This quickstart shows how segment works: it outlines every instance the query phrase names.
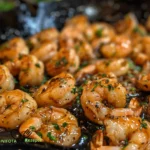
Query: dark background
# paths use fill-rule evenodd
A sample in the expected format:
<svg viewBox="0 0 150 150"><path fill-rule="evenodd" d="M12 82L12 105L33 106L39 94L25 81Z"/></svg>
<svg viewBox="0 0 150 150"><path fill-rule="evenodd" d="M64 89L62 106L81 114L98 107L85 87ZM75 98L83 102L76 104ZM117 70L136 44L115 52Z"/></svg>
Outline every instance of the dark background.
<svg viewBox="0 0 150 150"><path fill-rule="evenodd" d="M31 0L16 0L17 4L17 6L13 9L7 12L0 12L0 43L1 43L15 36L21 36L25 38L45 28L56 26L59 29L61 29L66 19L71 17L76 14L84 13L88 15L90 20L93 21L106 21L110 23L112 23L118 20L123 17L126 13L130 12L134 12L140 21L140 22L144 23L145 20L149 14L150 6L150 1L148 0L62 0L58 1L52 0L50 0L54 2L45 3L43 2L34 4L29 2L31 2Z"/></svg>
<svg viewBox="0 0 150 150"><path fill-rule="evenodd" d="M90 21L105 21L112 24L123 17L126 13L131 12L135 13L141 23L144 23L149 14L150 8L150 0L62 0L58 2L42 3L44 2L33 4L24 0L16 0L17 4L15 8L9 11L5 12L0 12L0 43L1 43L15 36L21 36L26 38L33 34L40 31L45 28L52 27L57 27L60 31L63 26L66 19L70 18L76 14L84 13L89 16ZM16 144L0 144L0 150L34 150L32 149L40 150L44 149L55 150L88 150L87 143L83 144L79 144L72 148L64 148L55 146L51 146L47 144L33 144L35 143L28 144L19 142ZM88 127L93 126L93 124L86 123ZM89 127L87 132L93 132ZM90 139L92 137L89 137L89 141Z"/></svg>

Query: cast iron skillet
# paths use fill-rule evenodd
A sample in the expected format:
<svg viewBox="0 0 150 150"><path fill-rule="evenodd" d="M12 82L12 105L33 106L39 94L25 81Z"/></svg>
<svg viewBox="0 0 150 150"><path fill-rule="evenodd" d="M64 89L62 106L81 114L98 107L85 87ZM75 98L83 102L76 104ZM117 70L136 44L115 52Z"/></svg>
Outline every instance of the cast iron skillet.
<svg viewBox="0 0 150 150"><path fill-rule="evenodd" d="M13 37L17 36L21 36L24 38L26 38L33 34L40 31L45 28L51 27L55 27L60 30L63 27L65 20L77 14L86 14L89 18L90 21L105 21L112 24L123 17L126 13L131 12L135 13L138 18L140 22L144 23L145 20L149 14L150 3L149 0L143 0L139 1L135 0L62 0L58 2L42 3L36 4L27 3L24 1L16 1L20 4L16 6L16 8L8 12L0 13L0 43L4 42ZM79 104L75 103L70 110L78 119L79 124L82 130L82 135L78 143L71 148L64 148L43 143L25 143L24 138L15 136L19 133L15 130L8 132L0 132L0 137L12 137L16 139L18 143L10 144L4 144L0 143L0 150L6 149L13 150L19 149L22 150L34 150L32 149L40 150L44 149L57 150L89 150L89 142L94 132L98 129L102 129L104 126L97 125L87 120ZM133 95L129 95L129 100Z"/></svg>

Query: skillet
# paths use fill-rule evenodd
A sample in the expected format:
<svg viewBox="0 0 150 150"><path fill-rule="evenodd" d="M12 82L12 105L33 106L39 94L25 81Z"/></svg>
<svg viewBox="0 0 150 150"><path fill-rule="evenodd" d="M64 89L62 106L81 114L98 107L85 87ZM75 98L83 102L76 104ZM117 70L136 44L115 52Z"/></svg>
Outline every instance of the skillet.
<svg viewBox="0 0 150 150"><path fill-rule="evenodd" d="M16 7L10 11L4 12L0 12L0 43L4 42L15 36L21 36L24 38L26 38L33 34L42 30L49 27L55 27L61 30L66 20L77 14L84 14L88 16L91 22L96 21L105 21L112 24L123 17L123 16L129 12L133 12L141 23L144 23L149 14L150 1L146 0L136 1L138 0L64 0L47 2L33 3L30 1L20 0L22 1L16 1ZM75 103L70 110L78 119L80 125L82 130L82 135L78 143L71 148L64 148L43 143L25 143L23 137L17 137L18 134L16 130L14 130L11 132L0 132L0 138L3 137L7 139L12 138L12 137L16 139L18 143L11 143L6 144L0 143L0 150L6 149L13 150L20 149L24 150L28 149L45 150L49 149L52 150L88 150L89 148L88 142L90 141L93 134L97 129L102 129L103 127L90 122L86 119L82 110L79 104ZM132 97L138 95L129 95L128 100Z"/></svg>

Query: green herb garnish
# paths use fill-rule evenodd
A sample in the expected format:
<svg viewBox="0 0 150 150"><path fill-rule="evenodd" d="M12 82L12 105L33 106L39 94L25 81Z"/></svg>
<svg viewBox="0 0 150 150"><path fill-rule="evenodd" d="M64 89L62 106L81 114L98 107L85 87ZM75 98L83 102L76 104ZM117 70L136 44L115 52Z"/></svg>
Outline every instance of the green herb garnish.
<svg viewBox="0 0 150 150"><path fill-rule="evenodd" d="M64 122L62 125L62 127L65 127L69 124L65 122Z"/></svg>
<svg viewBox="0 0 150 150"><path fill-rule="evenodd" d="M101 28L97 30L95 34L96 34L97 37L102 37L102 33L103 29Z"/></svg>
<svg viewBox="0 0 150 150"><path fill-rule="evenodd" d="M57 141L55 136L52 135L51 132L48 132L47 135L47 137L51 140L56 142Z"/></svg>
<svg viewBox="0 0 150 150"><path fill-rule="evenodd" d="M110 84L107 86L109 91L114 90L114 87Z"/></svg>
<svg viewBox="0 0 150 150"><path fill-rule="evenodd" d="M42 138L42 133L41 132L37 132L37 135Z"/></svg>
<svg viewBox="0 0 150 150"><path fill-rule="evenodd" d="M94 85L94 86L91 91L92 93L98 85L99 85L97 81Z"/></svg>
<svg viewBox="0 0 150 150"><path fill-rule="evenodd" d="M60 130L60 128L58 124L54 123L53 124L53 125L56 130Z"/></svg>
<svg viewBox="0 0 150 150"><path fill-rule="evenodd" d="M143 36L147 35L143 32L145 31L142 31L138 26L134 28L133 31L135 33L137 33L141 35L142 36Z"/></svg>
<svg viewBox="0 0 150 150"><path fill-rule="evenodd" d="M34 65L38 68L40 68L40 64L38 63L37 63Z"/></svg>
<svg viewBox="0 0 150 150"><path fill-rule="evenodd" d="M33 126L28 127L33 131L35 131L37 129Z"/></svg>
<svg viewBox="0 0 150 150"><path fill-rule="evenodd" d="M60 60L56 61L55 66L56 67L64 66L68 64L68 59L67 61L66 57L62 57Z"/></svg>
<svg viewBox="0 0 150 150"><path fill-rule="evenodd" d="M74 87L73 89L72 87L71 93L76 94L78 92L76 87Z"/></svg>
<svg viewBox="0 0 150 150"><path fill-rule="evenodd" d="M29 101L26 99L22 99L21 102L24 103Z"/></svg>

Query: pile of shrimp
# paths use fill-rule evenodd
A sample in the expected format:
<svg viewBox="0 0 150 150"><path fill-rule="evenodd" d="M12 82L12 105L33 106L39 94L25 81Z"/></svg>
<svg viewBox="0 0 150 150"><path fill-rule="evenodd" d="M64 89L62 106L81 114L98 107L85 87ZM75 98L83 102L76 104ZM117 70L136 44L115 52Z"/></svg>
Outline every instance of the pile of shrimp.
<svg viewBox="0 0 150 150"><path fill-rule="evenodd" d="M121 20L112 25L105 22L100 22L90 23L85 15L79 15L67 20L63 28L60 32L55 28L46 29L32 36L25 40L20 37L16 37L6 42L0 46L0 127L10 131L14 129L18 129L19 133L25 138L35 139L39 142L44 142L64 147L72 147L80 142L82 135L82 127L80 123L81 120L71 110L75 104L78 104L76 110L82 109L85 120L81 121L89 122L100 127L103 126L104 128L98 129L92 137L88 137L90 150L150 150L150 123L149 121L150 111L150 38L149 34L150 28L150 19L149 17L145 25L141 25L134 14L129 13ZM144 97L139 96L144 93Z"/></svg>

